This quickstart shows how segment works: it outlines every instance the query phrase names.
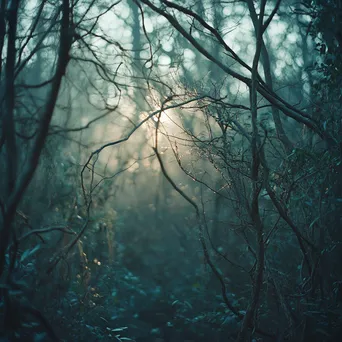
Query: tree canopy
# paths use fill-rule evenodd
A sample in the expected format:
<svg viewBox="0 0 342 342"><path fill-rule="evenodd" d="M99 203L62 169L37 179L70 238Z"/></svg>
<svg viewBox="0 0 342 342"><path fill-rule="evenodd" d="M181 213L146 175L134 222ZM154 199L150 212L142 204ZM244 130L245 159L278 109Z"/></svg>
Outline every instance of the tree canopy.
<svg viewBox="0 0 342 342"><path fill-rule="evenodd" d="M342 176L342 28L342 2L338 0L231 0L172 0L63 0L52 2L45 0L1 0L0 5L0 162L0 341L135 341L139 342L226 341L337 341L342 332Z"/></svg>

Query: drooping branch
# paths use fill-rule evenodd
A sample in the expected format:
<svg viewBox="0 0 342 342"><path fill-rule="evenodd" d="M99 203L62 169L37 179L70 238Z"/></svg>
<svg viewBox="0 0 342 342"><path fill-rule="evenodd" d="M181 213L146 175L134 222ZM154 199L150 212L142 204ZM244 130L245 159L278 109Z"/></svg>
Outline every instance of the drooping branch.
<svg viewBox="0 0 342 342"><path fill-rule="evenodd" d="M158 150L154 148L161 170L164 176L176 192L177 192L194 208L196 215L198 224L199 234L199 239L201 244L205 259L212 271L219 281L221 286L221 291L224 302L229 310L233 313L240 319L244 318L243 317L242 313L232 304L227 296L227 292L226 285L222 276L220 272L212 261L205 241L204 234L203 224L199 208L195 202L183 191L179 188L169 175L165 167Z"/></svg>
<svg viewBox="0 0 342 342"><path fill-rule="evenodd" d="M334 139L325 131L311 118L304 112L294 107L279 96L263 82L259 78L256 87L257 92L264 97L267 101L280 110L283 114L305 125L322 138L334 144ZM143 3L157 13L167 19L172 26L191 44L206 58L215 64L227 74L240 81L250 88L252 82L251 78L242 75L232 69L215 57L195 38L190 34L176 18L176 17L167 12L167 10L161 7L156 6L150 0L139 0ZM178 6L179 12L186 14L186 11L182 8Z"/></svg>
<svg viewBox="0 0 342 342"><path fill-rule="evenodd" d="M152 112L145 118L136 125L133 128L125 137L115 141L113 141L103 145L99 148L91 153L82 169L81 174L81 182L83 193L85 199L87 198L86 194L86 190L84 182L84 173L93 158L97 158L100 153L105 149L112 146L118 145L129 140L132 135L142 126L148 121L152 118L156 116L161 113L161 110L165 111L171 109L177 108L183 106L192 102L195 102L200 100L206 98L206 96L197 96L199 97L192 98L179 103L172 104L168 106L165 104L172 100L172 97L168 98L164 101L163 100L162 108ZM94 168L94 163L93 166Z"/></svg>

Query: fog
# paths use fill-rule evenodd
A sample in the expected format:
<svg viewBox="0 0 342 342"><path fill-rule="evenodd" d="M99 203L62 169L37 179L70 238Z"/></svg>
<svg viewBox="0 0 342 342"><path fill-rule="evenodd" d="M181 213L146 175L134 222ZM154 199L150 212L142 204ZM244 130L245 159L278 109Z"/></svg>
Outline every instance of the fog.
<svg viewBox="0 0 342 342"><path fill-rule="evenodd" d="M341 170L341 32L335 23L340 20L341 8L338 1L215 1L121 0L117 1L63 0L57 2L23 0L11 2L2 1L0 9L1 90L0 127L0 280L0 341L135 341L139 342L264 341L336 341L341 331Z"/></svg>

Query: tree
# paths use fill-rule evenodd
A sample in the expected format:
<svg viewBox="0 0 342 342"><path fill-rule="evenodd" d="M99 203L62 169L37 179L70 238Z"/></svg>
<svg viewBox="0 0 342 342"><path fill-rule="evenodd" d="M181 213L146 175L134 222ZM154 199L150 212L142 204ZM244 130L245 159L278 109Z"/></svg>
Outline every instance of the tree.
<svg viewBox="0 0 342 342"><path fill-rule="evenodd" d="M64 233L71 233L65 226L53 226L48 228L38 229L31 227L32 231L21 233L15 220L18 215L23 218L29 227L28 218L18 208L27 198L27 191L43 158L47 151L48 142L61 135L67 136L71 132L80 132L109 113L103 113L83 127L73 128L67 127L71 112L70 101L63 107L65 92L70 86L67 70L70 63L83 57L78 57L72 47L82 42L90 54L93 52L86 40L97 32L96 23L114 4L107 7L94 16L91 12L96 7L94 2L87 2L80 7L78 2L60 1L57 6L44 0L34 4L28 1L2 1L0 19L1 33L0 49L2 58L0 64L1 86L0 140L1 164L5 167L1 170L0 227L0 276L2 280L1 297L4 304L2 332L11 339L24 337L17 331L25 317L25 313L38 319L48 331L50 338L58 340L53 331L41 313L31 305L27 299L23 303L15 297L18 290L25 292L25 288L17 283L16 274L21 262L30 255L37 251L39 246L35 246L30 253L22 251L21 244L31 236L47 233L58 230ZM106 73L106 63L96 64L99 59L94 53L92 58L88 58L87 62L102 69L98 72L105 80L113 76L112 72ZM52 115L58 111L61 116L55 121ZM61 139L56 138L55 142L63 149ZM63 124L62 115L66 112L67 119ZM23 316L17 316L16 311L24 311ZM108 106L105 110L114 110ZM90 30L84 23L89 24Z"/></svg>
<svg viewBox="0 0 342 342"><path fill-rule="evenodd" d="M175 2L163 0L160 5L146 0L140 1L160 16L164 17L175 30L201 54L228 76L239 81L249 89L249 106L246 98L241 97L242 103L227 103L225 97L212 98L205 94L199 99L193 98L198 104L199 111L205 109L207 117L208 139L201 139L189 129L185 131L190 137L192 142L222 175L232 189L228 192L239 205L238 219L243 218L240 234L245 237L247 245L253 256L251 275L253 289L248 307L245 315L241 315L239 310L231 305L225 296L226 291L222 277L212 262L207 248L203 231L205 219L196 203L178 187L169 175L158 152L157 138L154 149L164 174L173 187L193 206L198 216L199 233L206 259L223 286L223 294L227 305L243 322L239 338L242 341L246 340L251 328L259 326L255 318L258 312L263 316L260 301L268 301L263 285L269 281L274 289L276 297L273 301L282 308L282 314L297 323L302 320L305 313L302 308L296 313L287 300L288 290L279 288L279 269L268 266L272 244L277 244L277 239L273 234L279 230L289 227L298 247L290 246L297 252L296 262L302 271L301 279L298 285L302 287L300 296L309 296L314 304L319 286L322 299L325 295L324 286L319 284L325 276L320 271L321 255L327 252L327 244L336 244L337 240L328 242L325 237L326 225L321 221L323 213L316 217L312 213L312 202L316 203L317 194L322 194L323 176L332 159L337 162L335 151L339 150L339 140L335 132L308 114L307 110L294 105L276 93L273 88L271 61L263 37L279 11L283 11L280 0L274 4L262 1L259 7L247 0L247 5L255 34L255 48L251 66L235 53L221 33L222 28L217 27L214 20L206 20L205 15ZM280 118L280 114L293 120L287 128L299 131L305 125L324 144L322 148L312 148L299 140L291 142ZM276 138L269 126L270 120L263 122L260 117L267 106L271 106ZM226 144L231 131L240 136L244 153L239 152L234 143ZM177 145L173 147L179 164L186 174L202 184L201 179L183 167L181 157L177 152ZM260 200L265 196L270 204L272 220L267 220L262 212L266 209ZM203 30L207 37L215 42L215 52L211 51L199 40L203 38ZM233 109L246 112L236 120L232 114ZM308 200L303 203L297 202L301 192L307 194ZM319 239L314 232L318 220L321 232ZM264 79L259 73L259 62L261 58L264 72ZM331 205L320 199L317 199L320 207L327 204L326 212ZM313 165L320 159L324 161L318 169ZM332 285L337 279L333 277L327 280ZM166 111L165 102L161 106L160 111ZM233 68L228 65L233 62L238 66ZM246 225L251 227L251 231L246 232ZM285 333L286 327L277 327ZM243 177L236 177L237 170ZM212 189L211 185L205 182L207 188ZM265 274L265 268L270 270ZM300 181L301 188L297 189ZM300 212L304 211L304 218Z"/></svg>
<svg viewBox="0 0 342 342"><path fill-rule="evenodd" d="M185 339L186 323L204 322L218 325L214 335L207 334L202 338L223 338L245 341L261 337L266 340L332 339L340 333L340 292L341 194L340 33L333 24L340 16L340 1L331 1L326 7L321 1L287 2L276 0L218 2L206 1L133 0L128 2L63 2L58 8L43 0L31 12L29 2L2 2L0 47L2 52L1 159L5 166L1 186L0 276L4 279L5 323L13 319L15 276L21 261L40 250L35 241L26 252L21 249L27 238L42 239L43 233L56 242L52 231L62 233L62 239L54 246L52 259L44 264L49 274L60 267L64 286L60 293L66 297L70 288L79 288L79 307L102 309L104 298L116 293L98 297L95 279L113 277L112 268L99 267L112 261L114 244L120 245L118 263L139 276L126 275L133 282L148 274L158 286L170 289L176 274L188 273L195 277L199 269L209 269L214 277L208 277L208 297L216 300L219 292L224 309L211 316L210 300L200 307L207 312L196 320L188 317L189 302L147 291L161 308L162 314L151 303L151 310L138 310L129 303L119 302L133 317L136 310L152 325L156 319L164 339ZM49 175L41 166L62 164L65 170L58 176L61 186L48 188L56 194L54 205L61 212L62 225L30 229L27 217L21 210L34 195L34 188L41 194L41 202L50 197L43 192L42 179L47 185ZM170 262L164 273L160 261L163 252L171 255L180 241L182 258ZM51 338L57 339L40 312L26 305L31 314L38 316L47 328ZM195 251L201 245L203 265L186 256ZM130 170L120 185L121 197L119 202L116 176ZM14 218L19 215L26 225L23 232ZM12 326L6 336L14 338L19 328ZM192 226L196 226L199 245L193 238ZM136 282L137 298L145 293ZM196 281L187 278L186 283L198 286ZM107 326L104 334L116 332ZM74 181L77 169L82 177ZM92 306L97 299L101 307ZM145 180L141 193L137 190Z"/></svg>

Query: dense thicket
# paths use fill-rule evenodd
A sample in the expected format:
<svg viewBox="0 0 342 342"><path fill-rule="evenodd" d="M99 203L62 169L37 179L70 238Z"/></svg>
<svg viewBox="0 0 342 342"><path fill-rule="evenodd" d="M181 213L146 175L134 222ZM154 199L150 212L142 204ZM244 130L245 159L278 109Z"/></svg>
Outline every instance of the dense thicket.
<svg viewBox="0 0 342 342"><path fill-rule="evenodd" d="M327 1L253 0L233 1L123 0L116 1L64 0L54 3L44 0L0 0L0 7L0 259L0 341L166 341L337 341L342 332L342 207L342 122L341 118L342 32L342 4L340 0Z"/></svg>

